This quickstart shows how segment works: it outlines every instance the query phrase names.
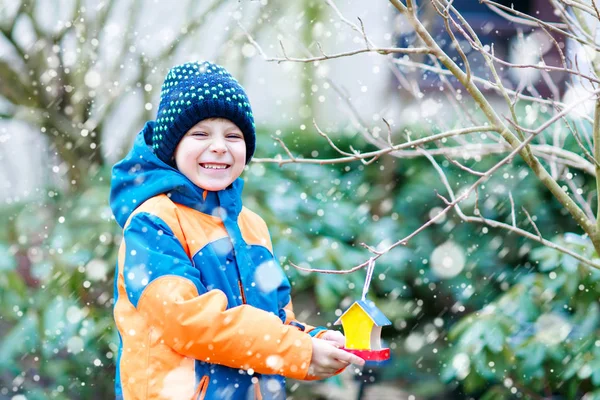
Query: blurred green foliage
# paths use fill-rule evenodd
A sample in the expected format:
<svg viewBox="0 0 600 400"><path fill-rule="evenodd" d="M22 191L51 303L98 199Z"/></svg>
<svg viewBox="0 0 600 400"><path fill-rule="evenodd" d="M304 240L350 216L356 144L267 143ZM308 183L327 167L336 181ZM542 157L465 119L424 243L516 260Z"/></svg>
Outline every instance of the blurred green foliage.
<svg viewBox="0 0 600 400"><path fill-rule="evenodd" d="M600 394L600 343L598 339L600 312L598 298L600 271L583 266L572 257L547 248L537 248L530 254L538 269L520 276L513 286L480 311L467 316L451 328L449 337L455 344L442 375L446 382L459 378L467 391L482 393L484 399L510 399L518 390L531 398L541 398L532 394L562 395L558 398L579 399L587 392L585 399L597 399ZM596 258L591 241L574 234L568 234L555 238L556 242L580 253Z"/></svg>
<svg viewBox="0 0 600 400"><path fill-rule="evenodd" d="M113 392L113 384L106 371L112 371L117 338L112 319L112 273L120 234L107 202L109 178L107 171L96 171L93 180L79 193L64 196L58 188L43 188L44 196L34 201L3 208L1 217L7 229L0 231L0 316L0 334L2 338L0 345L0 395L23 393L30 399L56 398L60 399L91 398L100 393L106 398Z"/></svg>
<svg viewBox="0 0 600 400"><path fill-rule="evenodd" d="M393 380L411 392L426 398L466 398L509 399L516 391L524 398L579 398L586 392L589 399L600 398L600 342L598 338L598 272L578 264L573 259L509 233L479 225L463 223L453 212L412 239L406 247L398 246L378 260L369 294L394 324L382 330L385 342L393 351L392 361L377 371L379 380ZM59 188L40 188L44 195L32 201L4 206L0 212L5 227L0 236L0 396L23 392L30 399L79 399L112 397L115 352L117 340L112 318L112 279L120 233L108 207L110 170L91 171L87 185L71 195ZM289 276L296 296L314 296L320 312L307 320L314 324L330 324L353 300L360 298L365 274L363 270L349 275L305 274L290 266L290 262L321 269L346 270L366 260L370 254L360 244L383 248L415 231L445 205L434 193L447 194L437 174L426 159L401 160L388 156L372 164L299 165L251 164L245 174L245 205L262 215L268 223L278 258ZM484 216L510 222L511 208L508 192L512 193L517 208L527 208L544 236L553 237L558 232L579 232L576 226L531 173L518 160L497 172L479 193L479 206ZM304 157L331 158L337 156L322 138L290 130L281 138ZM453 277L443 277L432 265L432 252L449 242L465 261ZM441 165L458 192L474 182L474 178L445 160ZM596 258L588 239L568 233L555 239L568 247ZM341 147L369 148L360 137L342 133L335 142ZM280 149L270 146L269 132L261 132L259 155L274 156ZM469 165L483 171L499 159L487 158L480 161L471 160ZM517 212L518 226L532 230L523 213ZM466 212L472 213L474 196L462 203Z"/></svg>

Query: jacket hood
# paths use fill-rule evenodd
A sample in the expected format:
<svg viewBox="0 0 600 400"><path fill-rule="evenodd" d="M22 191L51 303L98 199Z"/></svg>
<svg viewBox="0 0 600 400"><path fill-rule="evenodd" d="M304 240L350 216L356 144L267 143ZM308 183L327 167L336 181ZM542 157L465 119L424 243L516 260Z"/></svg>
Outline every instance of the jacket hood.
<svg viewBox="0 0 600 400"><path fill-rule="evenodd" d="M235 220L242 208L241 199L241 192L243 188L243 180L238 178L227 188L217 192L207 191L197 186L178 170L160 160L153 152L146 139L152 137L155 121L148 121L136 137L132 148L125 158L113 166L112 172L110 196L110 206L118 224L123 228L134 210L148 199L161 194L167 194L173 201L195 209L202 212L211 214L217 211Z"/></svg>

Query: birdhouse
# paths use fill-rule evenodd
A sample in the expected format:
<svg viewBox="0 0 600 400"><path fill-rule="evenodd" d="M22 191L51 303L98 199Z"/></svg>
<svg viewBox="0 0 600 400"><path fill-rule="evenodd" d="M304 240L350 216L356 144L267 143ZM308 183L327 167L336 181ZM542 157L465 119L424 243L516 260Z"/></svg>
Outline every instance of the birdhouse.
<svg viewBox="0 0 600 400"><path fill-rule="evenodd" d="M339 318L333 325L342 325L346 340L344 350L352 353L362 358L367 361L383 361L389 359L390 355L390 348L382 348L380 335L382 326L392 325L391 323L372 301L366 300L359 300L352 304Z"/></svg>

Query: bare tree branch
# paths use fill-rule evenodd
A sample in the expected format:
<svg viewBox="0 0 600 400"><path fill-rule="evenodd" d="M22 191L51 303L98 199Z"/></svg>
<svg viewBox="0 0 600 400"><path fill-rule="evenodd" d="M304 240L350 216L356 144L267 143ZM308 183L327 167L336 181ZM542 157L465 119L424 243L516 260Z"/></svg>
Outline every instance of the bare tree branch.
<svg viewBox="0 0 600 400"><path fill-rule="evenodd" d="M255 158L252 162L267 162L276 163L280 165L291 163L333 164L343 163L376 157L408 148L414 148L421 145L448 137L459 135L464 135L477 132L488 132L496 130L492 127L488 126L473 127L449 131L400 144L374 151L343 157L332 159L304 159L292 156L291 152L288 153L289 159L269 159ZM279 138L275 138L280 144L284 144Z"/></svg>
<svg viewBox="0 0 600 400"><path fill-rule="evenodd" d="M593 130L594 152L594 159L599 161L600 157L600 98L596 99L594 118ZM600 222L600 167L596 164L596 170L597 202L597 215L596 220ZM600 226L597 227L600 229Z"/></svg>
<svg viewBox="0 0 600 400"><path fill-rule="evenodd" d="M465 221L474 222L481 222L493 227L500 227L541 243L549 247L569 255L585 264L595 268L600 269L600 265L568 249L547 240L543 239L536 226L537 236L514 226L491 220L481 217L469 217L463 214L458 204L465 199L493 174L497 170L504 165L511 162L516 154L535 137L538 133L533 133L526 138L523 142L508 155L490 169L472 185L459 196L455 197L451 188L443 172L432 156L425 152L423 153L432 163L439 173L451 196L452 201L447 203L446 207L420 227L404 238L397 241L383 250L377 250L370 246L364 245L374 256L369 260L347 270L337 270L337 271L299 267L296 264L290 263L293 267L306 272L311 272L341 274L351 273L363 268L368 265L370 261L374 261L394 248L401 245L407 245L408 241L428 227L452 209L455 208L459 214ZM530 217L530 220L534 226L533 222Z"/></svg>
<svg viewBox="0 0 600 400"><path fill-rule="evenodd" d="M596 219L590 205L583 197L579 192L579 190L576 186L573 180L566 177L564 180L571 191L574 197L578 202L588 217L593 223Z"/></svg>
<svg viewBox="0 0 600 400"><path fill-rule="evenodd" d="M248 34L248 41L255 46L265 61L274 62L286 62L284 61L292 62L309 63L351 56L363 53L376 53L384 55L393 54L426 54L430 52L430 50L425 48L368 48L328 55L324 54L322 50L323 55L318 57L311 57L303 58L289 57L282 42L280 44L284 57L267 57L262 49L254 39Z"/></svg>
<svg viewBox="0 0 600 400"><path fill-rule="evenodd" d="M452 71L434 67L429 65L408 60L399 59L395 59L394 62L399 65L417 68L424 70L433 72L439 75L448 76L453 76ZM568 106L567 104L552 100L524 95L516 91L505 88L506 92L511 95L513 95L521 99L547 105L554 106L560 108L564 108ZM497 84L485 79L479 77L473 76L471 80L483 86L483 89L491 89L500 92L501 88ZM591 122L593 122L592 118L585 116L583 118Z"/></svg>
<svg viewBox="0 0 600 400"><path fill-rule="evenodd" d="M482 3L487 5L489 8L510 21L526 25L534 26L541 25L564 36L579 42L580 44L589 45L598 49L598 47L594 42L582 38L568 31L570 30L572 25L568 23L552 23L546 22L534 17L498 3L490 0L481 0ZM510 17L510 13L522 18ZM505 11L507 12L502 12L501 10Z"/></svg>
<svg viewBox="0 0 600 400"><path fill-rule="evenodd" d="M536 232L537 236L517 227L514 209L514 202L512 198L512 193L510 193L512 225L504 223L483 217L479 211L476 200L475 213L476 217L471 217L464 214L459 205L460 200L456 198L445 174L434 158L426 153L426 156L437 171L444 185L448 191L452 201L444 200L447 205L447 209L453 205L460 218L467 222L483 223L491 227L503 229L538 242L548 247L569 255L575 258L585 264L595 268L600 269L600 264L594 262L564 247L543 238L538 228L525 208L522 208L526 214L530 223ZM477 189L481 183L491 175L490 171L495 170L511 160L511 155L510 155L491 169L471 187L460 196L466 198L473 189L478 193ZM529 136L528 141L536 134ZM515 150L511 154L516 154Z"/></svg>

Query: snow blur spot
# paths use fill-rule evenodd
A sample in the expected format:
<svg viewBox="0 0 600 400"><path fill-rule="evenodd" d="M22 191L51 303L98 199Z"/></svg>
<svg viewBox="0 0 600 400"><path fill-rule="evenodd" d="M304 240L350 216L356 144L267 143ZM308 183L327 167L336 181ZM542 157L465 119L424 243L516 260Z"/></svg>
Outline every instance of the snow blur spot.
<svg viewBox="0 0 600 400"><path fill-rule="evenodd" d="M530 126L534 124L538 119L538 107L533 107L530 105L526 105L525 109L526 115L525 121L526 125Z"/></svg>
<svg viewBox="0 0 600 400"><path fill-rule="evenodd" d="M102 82L102 78L100 74L96 71L94 70L90 70L85 74L84 79L84 83L91 89L95 89L100 86Z"/></svg>
<svg viewBox="0 0 600 400"><path fill-rule="evenodd" d="M219 218L224 221L225 220L227 219L228 215L227 211L225 208L221 207L215 207L212 212L211 215L215 217Z"/></svg>
<svg viewBox="0 0 600 400"><path fill-rule="evenodd" d="M105 260L99 259L93 259L86 265L85 269L86 277L91 281L100 281L105 279L108 271L108 265Z"/></svg>
<svg viewBox="0 0 600 400"><path fill-rule="evenodd" d="M470 372L470 360L467 354L463 353L458 353L453 357L452 362L453 367L456 371L456 375L457 379L462 380L466 378Z"/></svg>
<svg viewBox="0 0 600 400"><path fill-rule="evenodd" d="M243 56L247 58L251 58L255 56L257 52L255 46L249 43L247 43L242 46L242 52Z"/></svg>
<svg viewBox="0 0 600 400"><path fill-rule="evenodd" d="M405 342L405 346L406 350L410 353L414 353L418 351L422 348L425 343L425 339L424 336L419 333L412 333L406 338Z"/></svg>
<svg viewBox="0 0 600 400"><path fill-rule="evenodd" d="M67 309L66 314L66 318L69 323L74 324L78 323L84 316L83 312L79 307L75 306L71 306Z"/></svg>
<svg viewBox="0 0 600 400"><path fill-rule="evenodd" d="M218 240L212 243L212 246L214 250L217 254L218 255L223 257L230 253L233 249L232 242L227 238L222 240Z"/></svg>
<svg viewBox="0 0 600 400"><path fill-rule="evenodd" d="M594 371L593 371L592 367L588 364L584 364L579 370L577 373L578 378L582 379L583 380L588 379Z"/></svg>
<svg viewBox="0 0 600 400"><path fill-rule="evenodd" d="M427 118L435 116L441 109L442 107L442 103L433 99L425 99L421 104L421 108L420 113L422 118Z"/></svg>
<svg viewBox="0 0 600 400"><path fill-rule="evenodd" d="M265 175L266 169L263 164L257 163L255 163L251 165L250 169L253 175L257 177L261 177Z"/></svg>
<svg viewBox="0 0 600 400"><path fill-rule="evenodd" d="M540 58L540 50L547 49L549 44L548 39L538 34L531 34L524 38L520 37L514 37L511 41L509 48L509 61L515 63L539 65L544 65ZM534 83L539 79L540 73L539 69L529 68L511 68L508 73L517 81L526 84Z"/></svg>
<svg viewBox="0 0 600 400"><path fill-rule="evenodd" d="M386 238L376 245L376 250L378 251L385 252L393 243L391 239L390 238Z"/></svg>
<svg viewBox="0 0 600 400"><path fill-rule="evenodd" d="M563 97L563 102L567 104L568 106L580 101L584 97L588 97L589 94L586 88L580 85L576 85L578 86L569 87L566 91ZM594 110L594 106L595 102L591 99L586 101L585 101L572 109L571 113L574 117L581 118L588 116L592 114Z"/></svg>
<svg viewBox="0 0 600 400"><path fill-rule="evenodd" d="M268 391L271 393L276 393L280 392L282 388L280 382L275 379L268 379L266 383L267 392Z"/></svg>
<svg viewBox="0 0 600 400"><path fill-rule="evenodd" d="M127 286L133 291L139 290L143 288L147 285L150 280L150 278L145 264L139 264L132 267L128 272L125 277Z"/></svg>
<svg viewBox="0 0 600 400"><path fill-rule="evenodd" d="M266 362L267 366L277 371L281 369L284 365L284 361L282 357L277 355L271 355L267 357Z"/></svg>
<svg viewBox="0 0 600 400"><path fill-rule="evenodd" d="M169 372L165 377L162 383L163 385L160 393L161 397L169 400L188 399L193 397L194 393L195 372L192 368L185 366L180 366Z"/></svg>
<svg viewBox="0 0 600 400"><path fill-rule="evenodd" d="M261 291L265 293L269 293L278 288L281 284L284 278L282 271L274 261L268 261L258 266L255 272L254 277L256 283Z"/></svg>
<svg viewBox="0 0 600 400"><path fill-rule="evenodd" d="M536 338L547 345L556 345L564 341L568 336L572 329L572 327L566 319L559 315L554 313L547 313L540 316L535 323L536 333Z"/></svg>
<svg viewBox="0 0 600 400"><path fill-rule="evenodd" d="M72 336L67 342L67 351L73 354L77 354L83 351L84 343L82 338L78 336Z"/></svg>
<svg viewBox="0 0 600 400"><path fill-rule="evenodd" d="M237 384L229 384L221 388L218 388L215 392L215 398L218 399L229 400L233 400L236 394ZM248 390L248 396L242 398L246 399L246 398L250 399L253 398L253 390L254 390L251 386Z"/></svg>
<svg viewBox="0 0 600 400"><path fill-rule="evenodd" d="M143 175L139 175L134 178L134 182L133 182L135 186L141 186L145 181L145 176Z"/></svg>
<svg viewBox="0 0 600 400"><path fill-rule="evenodd" d="M465 256L462 247L453 241L449 240L436 248L432 253L431 258L431 266L434 273L439 277L443 279L447 279L455 277L464 269L465 263Z"/></svg>
<svg viewBox="0 0 600 400"><path fill-rule="evenodd" d="M432 219L442 212L444 210L440 207L435 207L431 209L429 213L429 218ZM440 216L433 223L440 224L446 221L446 214L444 214Z"/></svg>

